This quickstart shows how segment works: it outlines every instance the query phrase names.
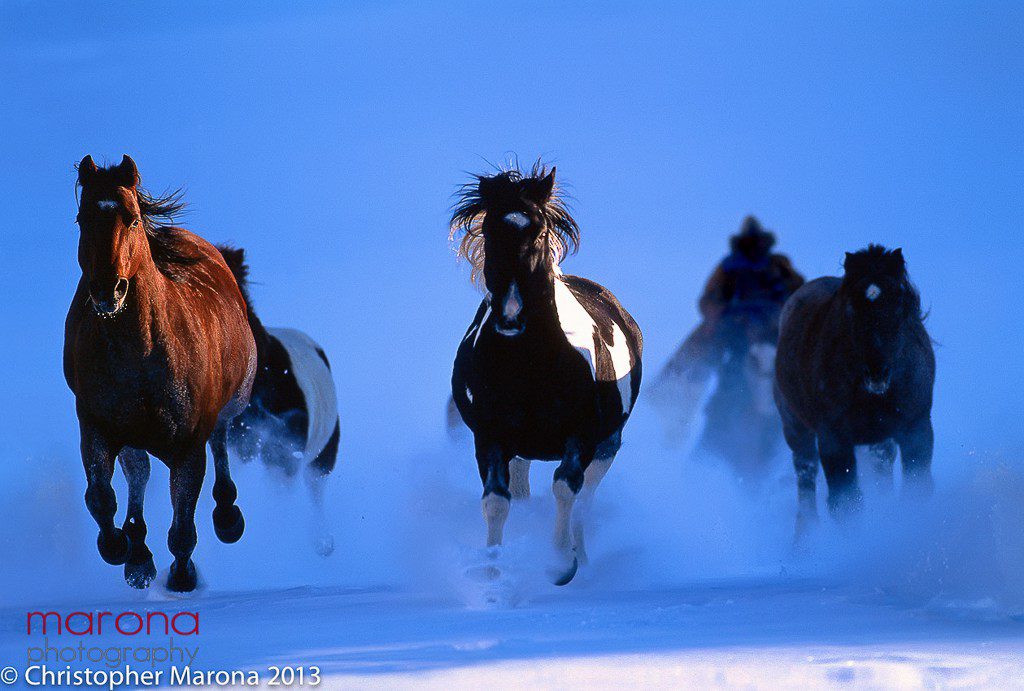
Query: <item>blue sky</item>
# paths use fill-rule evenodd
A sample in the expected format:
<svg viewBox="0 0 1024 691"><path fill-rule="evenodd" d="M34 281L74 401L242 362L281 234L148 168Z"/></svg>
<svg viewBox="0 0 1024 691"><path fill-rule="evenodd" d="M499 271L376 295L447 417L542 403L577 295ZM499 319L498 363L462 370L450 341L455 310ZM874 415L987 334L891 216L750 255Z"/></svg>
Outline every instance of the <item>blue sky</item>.
<svg viewBox="0 0 1024 691"><path fill-rule="evenodd" d="M454 349L479 300L445 238L451 193L467 176L514 151L525 160L544 155L569 185L583 233L582 250L565 265L612 288L646 331L648 372L654 372L696 320L696 294L744 214L755 213L780 236L780 246L809 277L836 272L844 252L874 241L903 246L940 344L936 412L939 447L954 464L966 453L1022 450L1022 220L1024 13L1016 3L743 3L381 3L277 8L251 3L125 3L101 8L84 4L4 2L0 4L0 131L4 149L0 284L5 304L0 336L0 435L6 450L0 478L19 478L25 461L49 455L76 466L77 425L60 366L63 320L78 277L72 165L86 153L113 162L130 152L152 189L185 185L192 208L185 224L213 241L234 241L250 251L256 306L268 324L302 327L324 343L335 364L343 425L343 454L366 459L437 443Z"/></svg>

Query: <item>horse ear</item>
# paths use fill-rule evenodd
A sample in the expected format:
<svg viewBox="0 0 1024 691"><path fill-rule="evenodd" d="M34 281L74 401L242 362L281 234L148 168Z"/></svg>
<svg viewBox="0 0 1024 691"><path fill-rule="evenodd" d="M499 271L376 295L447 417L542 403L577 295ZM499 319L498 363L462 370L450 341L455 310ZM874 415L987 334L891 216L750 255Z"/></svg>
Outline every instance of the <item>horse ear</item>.
<svg viewBox="0 0 1024 691"><path fill-rule="evenodd" d="M140 182L140 178L137 167L133 159L125 153L121 162L117 167L118 175L118 181L121 186L128 188L135 188Z"/></svg>
<svg viewBox="0 0 1024 691"><path fill-rule="evenodd" d="M845 257L843 266L845 270L850 268L851 261L854 255L850 252L845 252Z"/></svg>
<svg viewBox="0 0 1024 691"><path fill-rule="evenodd" d="M478 180L478 193L481 199L486 201L492 199L496 190L498 185L497 178L494 177L480 176Z"/></svg>
<svg viewBox="0 0 1024 691"><path fill-rule="evenodd" d="M98 172L98 168L90 155L86 155L77 166L79 184L83 187L88 186L93 179L96 172Z"/></svg>
<svg viewBox="0 0 1024 691"><path fill-rule="evenodd" d="M552 167L549 173L543 178L532 183L528 190L528 194L533 201L539 204L543 204L548 202L553 194L555 182L556 167Z"/></svg>

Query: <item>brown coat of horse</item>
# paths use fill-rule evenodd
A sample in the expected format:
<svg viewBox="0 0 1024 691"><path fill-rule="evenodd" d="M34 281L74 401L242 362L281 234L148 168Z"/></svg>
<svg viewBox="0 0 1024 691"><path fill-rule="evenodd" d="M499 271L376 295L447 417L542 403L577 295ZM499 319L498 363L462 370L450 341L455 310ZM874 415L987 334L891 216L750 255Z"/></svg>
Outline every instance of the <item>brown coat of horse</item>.
<svg viewBox="0 0 1024 691"><path fill-rule="evenodd" d="M210 442L216 466L214 525L220 540L236 542L245 526L235 501L237 493L229 474L225 446L226 423L246 406L255 372L256 352L241 292L220 253L208 242L185 230L161 224L182 207L175 195L157 199L140 190L137 166L127 155L118 166L100 168L86 155L78 169L81 191L78 218L80 228L79 261L83 273L65 321L64 375L76 398L83 461L87 477L86 505L99 527L98 547L102 557L111 564L125 564L125 580L134 587L147 587L156 573L146 539L143 500L149 469L148 451L170 468L170 489L174 515L167 542L175 558L166 584L173 591L194 590L197 576L191 558L196 542L195 510L206 467L205 443ZM115 527L116 498L110 482L118 455L129 484L129 510L122 530Z"/></svg>

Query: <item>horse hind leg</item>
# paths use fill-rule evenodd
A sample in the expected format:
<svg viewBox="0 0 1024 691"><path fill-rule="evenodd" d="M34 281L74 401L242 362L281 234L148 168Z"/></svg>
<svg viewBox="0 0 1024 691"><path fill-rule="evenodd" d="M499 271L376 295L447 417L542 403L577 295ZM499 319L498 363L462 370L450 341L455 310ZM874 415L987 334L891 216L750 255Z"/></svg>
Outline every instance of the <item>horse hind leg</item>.
<svg viewBox="0 0 1024 691"><path fill-rule="evenodd" d="M111 484L117 450L96 430L82 423L81 428L81 452L87 479L87 489L85 495L86 505L99 529L97 545L101 557L109 564L120 565L126 562L129 550L129 541L123 530L116 527L114 521L116 510L116 496Z"/></svg>
<svg viewBox="0 0 1024 691"><path fill-rule="evenodd" d="M530 485L529 476L531 460L515 457L510 461L510 491L512 499L525 499L530 497Z"/></svg>
<svg viewBox="0 0 1024 691"><path fill-rule="evenodd" d="M197 533L195 525L195 512L206 469L206 458L205 449L201 447L172 464L170 475L170 485L173 516L168 535L168 547L174 557L168 576L167 587L170 591L187 592L195 589L197 582L196 570L191 557L197 542Z"/></svg>
<svg viewBox="0 0 1024 691"><path fill-rule="evenodd" d="M243 534L245 525L244 517L235 502L237 498L237 489L230 475L227 447L227 421L222 419L217 422L209 441L215 465L215 481L213 494L216 504L213 515L215 533L221 542L230 544L238 541Z"/></svg>
<svg viewBox="0 0 1024 691"><path fill-rule="evenodd" d="M323 503L324 482L335 466L338 451L340 436L340 420L338 420L330 437L324 448L312 462L307 466L305 475L313 506L314 518L314 548L318 555L326 557L333 553L335 547L333 535L329 533Z"/></svg>
<svg viewBox="0 0 1024 691"><path fill-rule="evenodd" d="M119 461L128 483L128 504L126 517L122 528L129 540L129 549L124 568L124 579L132 588L143 589L148 587L157 575L152 553L146 544L147 528L144 518L144 503L146 487L150 476L150 458L144 450L125 447L119 454Z"/></svg>

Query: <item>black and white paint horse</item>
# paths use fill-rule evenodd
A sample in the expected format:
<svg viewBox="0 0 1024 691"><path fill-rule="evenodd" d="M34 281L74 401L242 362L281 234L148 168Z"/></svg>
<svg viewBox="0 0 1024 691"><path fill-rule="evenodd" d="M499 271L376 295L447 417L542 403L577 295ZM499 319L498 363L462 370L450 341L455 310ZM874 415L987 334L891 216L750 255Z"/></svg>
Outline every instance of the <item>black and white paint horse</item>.
<svg viewBox="0 0 1024 691"><path fill-rule="evenodd" d="M594 491L609 468L621 444L621 432L638 396L641 379L642 336L637 324L609 291L588 279L562 274L558 263L578 246L579 229L555 188L555 169L548 171L537 164L528 175L514 168L489 177L480 175L464 187L452 218L452 237L461 234L460 255L470 260L475 278L482 276L487 293L457 352L452 379L452 394L461 416L474 435L476 456L483 487L482 509L487 525L487 546L501 545L511 497L529 494L529 459L561 462L554 473L553 490L557 504L554 542L558 558L556 584L568 584L585 558L582 522Z"/></svg>
<svg viewBox="0 0 1024 691"><path fill-rule="evenodd" d="M855 446L872 446L881 463L891 469L895 451L892 441L899 447L905 488L913 494L928 494L933 486L930 471L933 449L931 413L935 360L931 340L924 326L918 293L908 278L902 251L873 245L864 250L846 255L843 278L823 277L807 283L791 296L783 309L776 362L776 399L796 471L799 505L797 524L798 537L817 520L815 488L819 456L828 487L829 510L841 514L861 504L855 457Z"/></svg>
<svg viewBox="0 0 1024 691"><path fill-rule="evenodd" d="M315 518L314 543L316 551L324 557L334 551L334 540L327 530L323 507L323 483L335 466L339 443L340 429L336 390L328 359L322 348L308 335L293 328L266 328L254 311L248 288L249 271L243 249L218 246L241 289L247 306L248 320L256 342L257 370L249 406L233 422L229 432L230 449L246 463L256 458L292 478L302 467L314 505Z"/></svg>

